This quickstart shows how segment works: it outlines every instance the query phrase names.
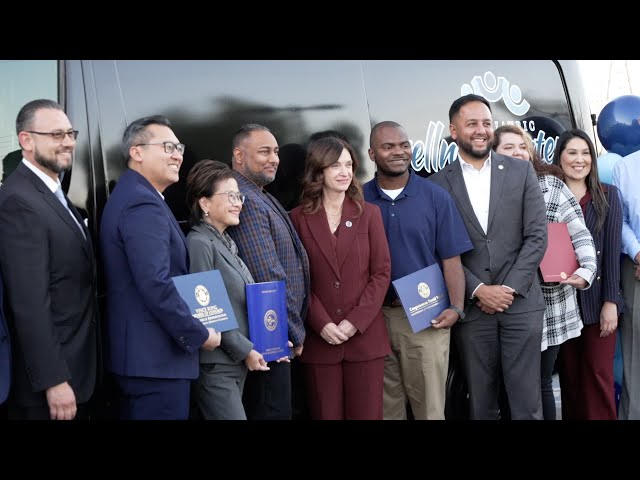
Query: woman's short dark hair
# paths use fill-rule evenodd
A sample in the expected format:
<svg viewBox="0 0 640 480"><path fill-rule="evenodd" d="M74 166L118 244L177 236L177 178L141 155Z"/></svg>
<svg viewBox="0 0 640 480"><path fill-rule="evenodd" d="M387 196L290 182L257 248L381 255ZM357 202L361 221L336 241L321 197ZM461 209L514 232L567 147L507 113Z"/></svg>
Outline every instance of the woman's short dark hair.
<svg viewBox="0 0 640 480"><path fill-rule="evenodd" d="M235 178L232 170L228 165L216 160L205 159L198 162L193 166L188 175L186 189L187 189L186 198L187 205L189 209L189 222L191 226L195 225L201 221L203 213L199 203L200 198L205 197L209 197L215 193L220 183L231 178Z"/></svg>

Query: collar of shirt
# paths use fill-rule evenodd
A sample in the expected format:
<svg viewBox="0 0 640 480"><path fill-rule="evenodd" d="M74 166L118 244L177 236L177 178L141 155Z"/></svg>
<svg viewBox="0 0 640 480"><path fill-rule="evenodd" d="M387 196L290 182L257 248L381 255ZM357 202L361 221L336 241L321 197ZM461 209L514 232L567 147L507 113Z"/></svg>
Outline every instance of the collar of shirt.
<svg viewBox="0 0 640 480"><path fill-rule="evenodd" d="M55 195L55 192L61 185L59 178L57 182L55 181L41 170L35 166L30 162L23 157L22 161L24 165L28 168L45 183L45 184Z"/></svg>
<svg viewBox="0 0 640 480"><path fill-rule="evenodd" d="M375 185L375 190L380 198L391 201L396 201L406 196L413 196L417 195L418 191L418 187L415 180L417 174L413 170L413 169L410 165L408 169L409 173L409 178L405 186L400 194L393 200L387 195L383 191L378 183L377 172L374 177L373 185Z"/></svg>
<svg viewBox="0 0 640 480"><path fill-rule="evenodd" d="M458 159L460 163L462 169L471 169L477 171L482 172L486 169L490 169L492 156L491 151L490 151L488 156L484 163L483 167L479 170L478 170L472 165L463 160L461 156L459 155L458 154Z"/></svg>

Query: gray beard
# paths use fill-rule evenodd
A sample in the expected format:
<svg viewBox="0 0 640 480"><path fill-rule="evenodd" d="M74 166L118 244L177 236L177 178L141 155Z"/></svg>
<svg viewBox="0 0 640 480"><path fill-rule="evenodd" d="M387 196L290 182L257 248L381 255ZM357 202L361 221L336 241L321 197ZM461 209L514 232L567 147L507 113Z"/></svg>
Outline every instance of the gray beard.
<svg viewBox="0 0 640 480"><path fill-rule="evenodd" d="M70 169L70 167L64 167L60 165L55 161L41 155L35 152L34 157L35 161L40 165L49 170L58 174L59 174Z"/></svg>

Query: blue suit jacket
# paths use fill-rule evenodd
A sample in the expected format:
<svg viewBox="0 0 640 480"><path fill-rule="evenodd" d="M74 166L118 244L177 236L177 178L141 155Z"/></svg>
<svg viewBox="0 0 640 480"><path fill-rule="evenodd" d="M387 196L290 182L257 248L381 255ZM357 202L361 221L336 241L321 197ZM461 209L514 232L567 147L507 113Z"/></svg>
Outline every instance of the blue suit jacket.
<svg viewBox="0 0 640 480"><path fill-rule="evenodd" d="M120 178L106 205L101 221L100 240L106 287L106 360L108 369L118 375L147 377L192 379L198 377L199 349L208 337L208 330L194 317L174 286L171 277L188 273L188 255L184 235L166 203L152 185L139 173L128 169Z"/></svg>
<svg viewBox="0 0 640 480"><path fill-rule="evenodd" d="M3 284L1 274L0 277L0 405L7 399L11 384L11 351L10 344L6 322L4 315L3 290Z"/></svg>

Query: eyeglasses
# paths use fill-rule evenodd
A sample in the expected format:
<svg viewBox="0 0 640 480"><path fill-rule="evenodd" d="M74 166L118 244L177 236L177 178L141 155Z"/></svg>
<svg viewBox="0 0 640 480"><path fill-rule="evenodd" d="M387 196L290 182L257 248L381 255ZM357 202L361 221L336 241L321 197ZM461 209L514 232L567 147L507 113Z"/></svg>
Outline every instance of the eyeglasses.
<svg viewBox="0 0 640 480"><path fill-rule="evenodd" d="M164 145L165 153L169 154L173 154L174 150L177 150L180 155L183 155L185 150L185 145L181 143L176 144L171 142L167 142L151 143L144 143L135 145L133 146L156 145Z"/></svg>
<svg viewBox="0 0 640 480"><path fill-rule="evenodd" d="M212 194L213 195L227 195L229 201L231 205L234 205L239 202L240 204L244 204L244 203L246 196L245 194L238 192L229 191L227 192L223 192Z"/></svg>
<svg viewBox="0 0 640 480"><path fill-rule="evenodd" d="M68 135L71 140L75 141L77 138L79 133L78 130L70 130L68 131L63 131L45 132L29 131L25 131L28 133L42 135L47 135L52 137L56 141L60 142L64 140L65 136Z"/></svg>

